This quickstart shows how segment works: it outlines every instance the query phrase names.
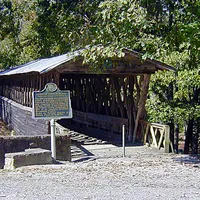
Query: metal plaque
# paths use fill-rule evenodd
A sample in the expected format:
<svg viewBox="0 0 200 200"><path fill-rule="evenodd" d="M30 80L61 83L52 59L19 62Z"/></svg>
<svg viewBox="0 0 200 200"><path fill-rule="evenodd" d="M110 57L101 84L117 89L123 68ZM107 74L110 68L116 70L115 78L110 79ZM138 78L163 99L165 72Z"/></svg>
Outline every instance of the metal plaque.
<svg viewBox="0 0 200 200"><path fill-rule="evenodd" d="M33 118L40 119L57 119L68 118L72 118L72 112L70 96L70 91L66 90L59 90L56 84L54 83L48 83L42 91L34 91L32 95L33 99L33 109L32 114Z"/></svg>

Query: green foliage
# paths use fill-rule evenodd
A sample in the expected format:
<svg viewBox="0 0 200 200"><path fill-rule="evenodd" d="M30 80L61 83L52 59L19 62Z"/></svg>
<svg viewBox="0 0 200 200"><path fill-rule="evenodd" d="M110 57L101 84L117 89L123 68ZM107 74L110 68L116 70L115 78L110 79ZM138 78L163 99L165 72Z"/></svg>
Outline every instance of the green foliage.
<svg viewBox="0 0 200 200"><path fill-rule="evenodd" d="M185 124L190 119L200 120L200 93L199 95L200 87L200 60L199 62L200 54L200 43L199 39L200 29L200 13L199 11L200 5L199 1L194 1L192 5L189 1L182 1L173 11L173 22L167 35L163 36L162 40L165 42L165 49L160 50L161 60L177 68L176 74L158 73L154 76L150 88L150 98L147 105L149 115L149 119L155 121L170 122L173 120L180 124ZM171 98L169 98L169 86L171 83Z"/></svg>
<svg viewBox="0 0 200 200"><path fill-rule="evenodd" d="M10 0L2 0L0 3L0 21L1 19L0 28L0 68L5 68L25 63L32 60L43 57L47 57L60 54L65 53L73 49L82 47L88 44L92 36L87 35L87 29L94 21L93 17L100 0L91 1L69 0L58 0L54 1L44 0L28 0L24 1Z"/></svg>
<svg viewBox="0 0 200 200"><path fill-rule="evenodd" d="M0 68L6 68L27 62L34 59L38 58L37 50L37 46L35 42L35 38L36 34L33 28L33 23L35 19L34 13L32 10L34 3L31 1L1 1L0 6L1 8L0 13L2 21L1 25L0 56Z"/></svg>
<svg viewBox="0 0 200 200"><path fill-rule="evenodd" d="M125 47L137 50L143 54L142 59L150 58L154 58L158 57L159 50L163 45L161 39L158 35L154 34L154 28L156 21L148 17L147 9L140 6L138 1L132 0L120 0L112 1L108 0L100 3L98 9L96 13L96 17L93 24L90 24L90 26L83 29L83 35L86 36L86 41L88 41L89 46L84 53L85 62L91 63L95 71L100 66L101 66L105 59L108 58L123 57L122 49Z"/></svg>
<svg viewBox="0 0 200 200"><path fill-rule="evenodd" d="M150 121L157 121L165 123L172 121L172 119L181 123L191 118L199 118L199 111L200 59L200 2L196 0L184 0L180 1L166 0L159 1L153 0L88 0L57 0L53 1L45 0L28 0L24 1L10 0L0 0L0 68L6 68L10 66L18 65L38 58L61 54L69 51L87 46L87 50L83 52L84 61L91 64L96 72L101 72L106 61L118 57L123 57L122 49L125 47L136 50L142 53L142 59L150 58L154 58L173 66L177 68L176 75L172 72L158 72L152 78L147 106Z"/></svg>

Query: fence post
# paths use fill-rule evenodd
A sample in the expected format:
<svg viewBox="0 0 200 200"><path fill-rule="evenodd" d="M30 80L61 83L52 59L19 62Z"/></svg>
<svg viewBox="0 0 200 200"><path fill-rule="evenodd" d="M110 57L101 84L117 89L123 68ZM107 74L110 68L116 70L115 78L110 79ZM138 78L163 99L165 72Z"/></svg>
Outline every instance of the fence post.
<svg viewBox="0 0 200 200"><path fill-rule="evenodd" d="M125 157L125 125L123 125L122 128L122 141L123 153L123 157Z"/></svg>
<svg viewBox="0 0 200 200"><path fill-rule="evenodd" d="M169 125L166 125L165 127L164 142L164 151L165 153L169 153L170 151L170 129Z"/></svg>

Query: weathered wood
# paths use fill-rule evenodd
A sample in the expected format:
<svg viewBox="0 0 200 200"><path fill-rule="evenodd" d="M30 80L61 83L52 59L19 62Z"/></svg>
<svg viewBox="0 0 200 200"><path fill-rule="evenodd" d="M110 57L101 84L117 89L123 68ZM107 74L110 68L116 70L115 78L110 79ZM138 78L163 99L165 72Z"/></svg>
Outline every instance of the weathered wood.
<svg viewBox="0 0 200 200"><path fill-rule="evenodd" d="M146 144L148 135L149 134L150 126L151 124L148 122L140 119L139 122L140 124L143 128L144 137L143 138L143 143Z"/></svg>
<svg viewBox="0 0 200 200"><path fill-rule="evenodd" d="M3 94L7 96L10 95L13 100L27 106L32 107L32 92L35 90L42 90L47 83L53 81L58 85L60 89L66 89L71 91L72 108L79 111L98 114L127 119L128 123L126 124L126 128L128 132L129 139L132 139L134 131L138 125L136 120L143 118L142 112L144 111L144 106L143 102L145 94L148 86L144 87L143 75L132 74L128 76L123 74L64 74L60 75L58 71L54 70L54 71L40 75L39 73L26 74L21 76L16 76L15 83L9 81L5 79L3 87ZM101 127L101 123L97 126ZM111 132L115 129L111 128ZM17 87L12 85L18 85Z"/></svg>
<svg viewBox="0 0 200 200"><path fill-rule="evenodd" d="M111 114L112 116L116 116L117 115L116 112L117 114L116 105L116 100L115 93L116 95L115 90L114 84L112 84L113 82L113 76L110 81L111 81L111 86L110 84L111 88L111 104L110 109L111 107Z"/></svg>
<svg viewBox="0 0 200 200"><path fill-rule="evenodd" d="M97 127L104 130L111 130L118 133L121 133L121 129L122 125L126 125L124 126L128 127L128 119L124 118L121 118L104 115L97 114L84 112L79 111L75 110L73 110L73 120L80 123L90 126L95 127Z"/></svg>
<svg viewBox="0 0 200 200"><path fill-rule="evenodd" d="M138 83L141 78L141 76L134 76L134 79L136 90L137 91L136 94L135 104L138 105L138 101L139 103L141 89L139 83ZM137 105L136 108L137 110Z"/></svg>
<svg viewBox="0 0 200 200"><path fill-rule="evenodd" d="M40 76L40 78L39 82L40 82L39 86L39 90L43 89L42 88L42 76Z"/></svg>
<svg viewBox="0 0 200 200"><path fill-rule="evenodd" d="M128 133L128 137L129 141L132 141L132 136L134 124L134 109L133 111L134 107L133 91L134 85L134 81L132 76L129 76L128 78L129 84L129 88L128 101L127 110L129 122L129 126L128 128L129 132Z"/></svg>
<svg viewBox="0 0 200 200"><path fill-rule="evenodd" d="M140 100L139 98L138 108L137 115L135 120L135 124L133 136L133 142L135 142L136 138L137 131L138 127L138 124L140 117L142 120L143 116L141 116L145 113L143 113L145 109L145 105L147 97L148 90L150 78L150 75L144 75L144 78L143 83L141 89Z"/></svg>
<svg viewBox="0 0 200 200"><path fill-rule="evenodd" d="M174 152L173 146L171 141L170 138L170 127L167 125L160 124L154 123L149 123L145 121L141 120L139 121L141 125L146 126L146 131L144 135L144 144L146 144L148 135L151 136L152 142L150 140L148 141L150 145L154 147L159 149L162 147L164 147L164 151L165 153L169 153L171 149L171 152Z"/></svg>
<svg viewBox="0 0 200 200"><path fill-rule="evenodd" d="M117 99L117 103L120 110L120 115L123 119L125 116L125 115L123 103L121 99L120 92L121 89L119 83L118 85L118 81L115 79L114 78L113 83L116 91Z"/></svg>

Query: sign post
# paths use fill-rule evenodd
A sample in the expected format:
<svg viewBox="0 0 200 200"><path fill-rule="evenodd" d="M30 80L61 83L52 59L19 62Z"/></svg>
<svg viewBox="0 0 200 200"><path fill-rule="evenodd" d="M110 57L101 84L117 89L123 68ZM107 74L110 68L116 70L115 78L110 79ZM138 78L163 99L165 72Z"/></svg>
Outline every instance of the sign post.
<svg viewBox="0 0 200 200"><path fill-rule="evenodd" d="M51 129L51 147L52 157L55 161L56 159L56 144L55 129L55 119L51 119L50 123Z"/></svg>
<svg viewBox="0 0 200 200"><path fill-rule="evenodd" d="M48 119L50 120L51 130L51 147L52 157L55 161L56 159L56 147L55 126L55 119L73 118L72 117L72 112L70 96L70 91L66 90L59 90L56 84L54 83L48 83L42 91L34 91L32 94L33 102L32 117L35 119Z"/></svg>

